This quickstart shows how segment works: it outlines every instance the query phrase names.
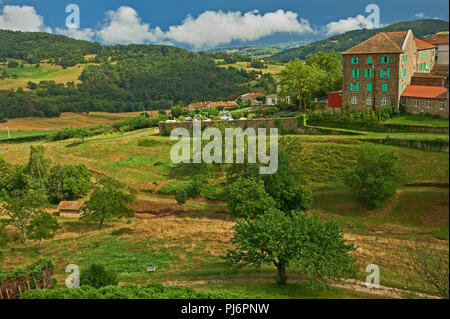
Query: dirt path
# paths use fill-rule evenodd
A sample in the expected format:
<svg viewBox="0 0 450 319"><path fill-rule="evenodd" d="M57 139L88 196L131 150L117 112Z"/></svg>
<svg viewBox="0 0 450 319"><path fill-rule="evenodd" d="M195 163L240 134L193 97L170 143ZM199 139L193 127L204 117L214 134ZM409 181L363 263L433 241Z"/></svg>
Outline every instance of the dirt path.
<svg viewBox="0 0 450 319"><path fill-rule="evenodd" d="M402 299L406 299L406 296L412 296L416 299L441 299L440 297L423 293L416 292L383 286L377 289L371 289L367 288L364 282L352 280L347 280L342 283L332 283L331 286L333 287L351 290L377 296L381 298ZM168 281L164 283L168 285L187 286L198 286L214 284L239 283L271 282L273 281L272 279L260 278L255 279L241 279L223 280L217 279L205 280L183 281ZM302 279L290 279L289 282L306 282Z"/></svg>

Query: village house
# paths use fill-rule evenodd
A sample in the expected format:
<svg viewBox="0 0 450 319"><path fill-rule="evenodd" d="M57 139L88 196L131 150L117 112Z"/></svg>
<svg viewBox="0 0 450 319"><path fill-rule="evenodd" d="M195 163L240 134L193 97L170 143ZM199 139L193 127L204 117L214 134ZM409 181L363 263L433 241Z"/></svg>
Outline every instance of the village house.
<svg viewBox="0 0 450 319"><path fill-rule="evenodd" d="M234 101L223 101L215 102L209 101L206 101L202 102L195 102L188 105L188 109L191 111L198 109L211 108L215 108L222 107L224 108L238 106L238 104Z"/></svg>
<svg viewBox="0 0 450 319"><path fill-rule="evenodd" d="M401 104L405 109L406 112L412 114L433 114L438 115L442 118L449 118L449 103L448 88L440 86L423 86L409 85L404 91L402 95Z"/></svg>
<svg viewBox="0 0 450 319"><path fill-rule="evenodd" d="M252 107L253 106L258 106L262 104L263 103L256 98L261 98L265 96L265 94L261 93L248 93L240 96L241 99L243 103L250 101Z"/></svg>
<svg viewBox="0 0 450 319"><path fill-rule="evenodd" d="M265 105L270 106L275 106L279 104L279 99L278 94L271 94L266 96Z"/></svg>
<svg viewBox="0 0 450 319"><path fill-rule="evenodd" d="M342 53L343 57L343 105L348 105L351 110L363 111L374 109L379 110L386 107L399 107L402 95L411 82L413 74L419 83L420 74L430 74L435 64L436 46L414 37L413 32L409 30L396 32L381 32ZM437 77L432 81L438 81Z"/></svg>
<svg viewBox="0 0 450 319"><path fill-rule="evenodd" d="M448 65L449 63L449 35L447 34L439 34L426 39L426 43L427 42L437 47L436 52L435 58L436 60L436 65Z"/></svg>
<svg viewBox="0 0 450 319"><path fill-rule="evenodd" d="M86 202L80 201L61 201L57 207L59 214L60 217L69 218L79 218L80 216L81 210L85 203Z"/></svg>

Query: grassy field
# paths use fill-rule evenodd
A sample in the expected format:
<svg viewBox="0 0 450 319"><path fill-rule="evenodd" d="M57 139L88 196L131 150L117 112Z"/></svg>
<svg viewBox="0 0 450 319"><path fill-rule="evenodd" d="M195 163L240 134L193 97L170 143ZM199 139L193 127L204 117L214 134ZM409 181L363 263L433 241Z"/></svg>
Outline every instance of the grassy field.
<svg viewBox="0 0 450 319"><path fill-rule="evenodd" d="M220 64L217 66L227 68L231 66L237 69L244 69L248 72L255 71L259 72L260 71L263 73L269 73L275 76L276 75L280 73L285 67L284 65L268 64L268 68L262 69L258 69L252 68L250 67L248 62L237 62L233 64ZM216 63L222 61L224 60L217 60Z"/></svg>
<svg viewBox="0 0 450 319"><path fill-rule="evenodd" d="M397 124L420 125L431 126L444 127L449 127L449 121L448 119L444 119L434 118L426 116L421 116L409 114L404 114L385 121L385 123L393 124Z"/></svg>
<svg viewBox="0 0 450 319"><path fill-rule="evenodd" d="M168 155L174 142L167 137L157 136L157 129L120 136L111 136L108 140L79 144L67 144L57 143L46 145L46 154L54 163L85 164L97 177L107 175L116 178L138 190L138 200L157 212L144 219L136 218L109 223L100 231L97 225L82 223L76 220L60 220L63 228L54 240L45 242L41 252L37 252L36 243L22 244L17 240L9 250L3 252L1 261L6 270L28 263L40 256L52 257L56 264L56 278L61 286L64 282L65 268L70 263L85 266L95 261L116 269L121 283L141 284L156 281L168 284L188 285L207 290L223 289L239 293L248 293L268 298L369 298L392 297L392 295L371 295L369 291L337 288L325 289L312 289L298 272L289 269L289 283L285 288L273 285L274 267L231 269L223 263L222 257L228 249L234 223L226 211L226 203L219 201L210 201L202 199L191 200L183 207L178 206L173 196L156 194L155 190L176 182L168 177L172 164ZM382 273L381 285L417 292L430 293L411 280L411 252L416 240L429 241L435 249L448 251L449 224L448 207L448 187L405 186L413 182L449 183L449 154L391 146L373 145L381 151L391 150L397 155L406 175L405 181L394 199L390 200L384 208L372 209L359 202L343 184L343 172L354 165L358 148L365 143L352 136L297 136L301 143L293 165L302 169L306 180L313 191L313 206L310 213L335 220L344 230L346 239L358 247L354 255L361 270L373 263L379 265ZM26 163L30 146L18 144L4 149L0 146L0 153L9 163ZM123 228L130 230L116 237L111 231ZM144 271L148 266L157 266L157 272L149 274ZM170 208L168 213L159 214L157 210ZM403 297L418 297L408 293Z"/></svg>
<svg viewBox="0 0 450 319"><path fill-rule="evenodd" d="M37 83L41 81L54 81L57 83L65 83L73 81L77 81L84 67L80 65L64 69L60 66L43 63L37 68L34 64L24 64L24 68L6 68L8 76L17 75L17 79L7 78L0 81L0 90L16 89L19 87L26 88L27 82L31 81Z"/></svg>

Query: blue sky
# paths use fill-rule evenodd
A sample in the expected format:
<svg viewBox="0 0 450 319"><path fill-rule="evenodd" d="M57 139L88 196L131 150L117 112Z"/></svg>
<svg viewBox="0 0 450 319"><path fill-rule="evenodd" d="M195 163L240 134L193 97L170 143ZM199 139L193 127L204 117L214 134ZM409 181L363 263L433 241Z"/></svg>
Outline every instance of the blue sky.
<svg viewBox="0 0 450 319"><path fill-rule="evenodd" d="M447 0L417 0L375 1L347 0L343 1L321 0L310 1L274 0L145 0L73 0L69 1L59 0L0 0L0 28L29 31L43 31L64 34L78 38L96 40L105 43L164 43L181 44L188 47L197 48L213 47L231 44L252 42L276 36L280 39L296 40L321 38L353 29L364 27L365 7L373 2L380 7L380 21L382 25L422 18L437 18L448 21L449 9ZM72 2L80 7L80 30L67 30L65 23L67 15L65 7Z"/></svg>

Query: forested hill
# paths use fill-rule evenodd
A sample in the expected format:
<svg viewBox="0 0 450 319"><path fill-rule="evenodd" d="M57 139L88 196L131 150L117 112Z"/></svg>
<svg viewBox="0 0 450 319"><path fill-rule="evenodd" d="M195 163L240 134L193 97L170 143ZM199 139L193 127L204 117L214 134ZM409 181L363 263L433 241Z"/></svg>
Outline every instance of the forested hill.
<svg viewBox="0 0 450 319"><path fill-rule="evenodd" d="M61 59L66 63L70 60L76 60L77 64L83 56L90 54L97 54L101 51L102 47L99 43L72 39L66 36L37 32L19 32L4 30L0 30L0 58L10 58L19 59L31 64L50 59L60 65Z"/></svg>
<svg viewBox="0 0 450 319"><path fill-rule="evenodd" d="M196 100L211 100L222 99L249 90L249 83L262 87L270 86L275 87L274 80L267 74L255 82L255 74L232 68L221 68L216 66L211 55L203 53L195 53L178 47L158 45L125 45L103 46L97 43L76 40L66 37L49 34L0 31L0 74L8 74L8 59L20 59L22 64L32 63L39 67L38 62L47 62L68 67L79 63L84 64L79 83L70 82L65 84L57 84L50 80L37 83L28 82L27 90L19 89L15 91L0 91L0 119L4 117L8 118L28 116L55 116L64 111L111 111L116 112L167 108L173 103L181 103L185 105ZM95 58L84 59L88 54L95 54Z"/></svg>
<svg viewBox="0 0 450 319"><path fill-rule="evenodd" d="M303 59L309 54L321 51L330 52L328 51L342 52L350 48L372 36L374 32L393 31L401 31L411 29L416 37L421 37L443 31L449 30L449 24L445 21L433 19L424 19L415 21L403 22L377 29L371 30L364 29L351 31L322 40L310 43L308 45L283 51L270 57L270 59L282 61L288 61L296 58Z"/></svg>

